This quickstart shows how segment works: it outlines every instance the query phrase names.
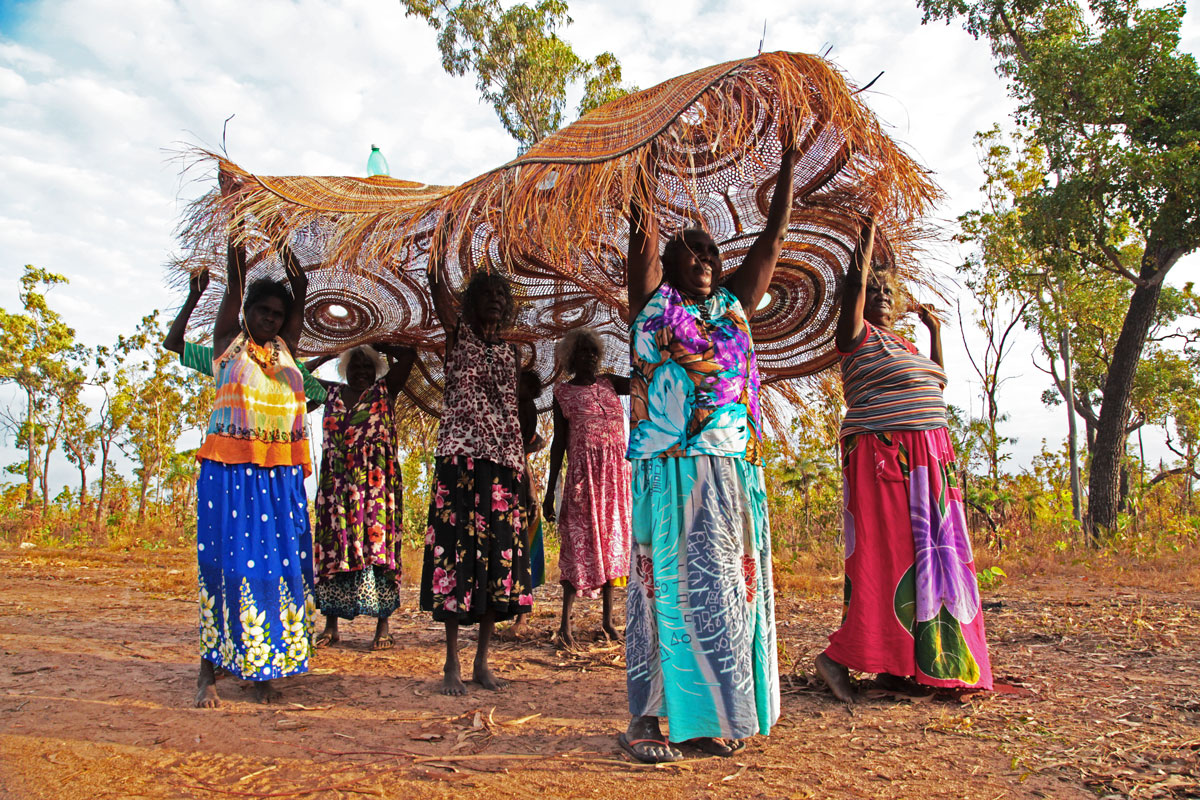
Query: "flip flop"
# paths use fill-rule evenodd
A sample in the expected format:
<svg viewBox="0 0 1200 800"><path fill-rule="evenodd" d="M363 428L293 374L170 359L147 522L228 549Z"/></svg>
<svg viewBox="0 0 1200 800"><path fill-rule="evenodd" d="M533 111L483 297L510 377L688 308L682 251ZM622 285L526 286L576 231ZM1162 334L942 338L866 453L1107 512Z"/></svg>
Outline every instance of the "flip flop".
<svg viewBox="0 0 1200 800"><path fill-rule="evenodd" d="M709 755L726 758L731 757L745 749L746 745L745 740L738 739L726 740L719 740L709 737L702 737L685 741L677 744L693 747Z"/></svg>
<svg viewBox="0 0 1200 800"><path fill-rule="evenodd" d="M381 651L391 649L394 647L394 639L389 633L383 637L374 640L371 647L372 651Z"/></svg>
<svg viewBox="0 0 1200 800"><path fill-rule="evenodd" d="M635 760L642 763L667 763L682 760L682 754L672 748L671 744L665 740L649 739L643 739L629 740L623 731L618 737L618 743L622 750ZM663 758L648 757L646 749L638 752L638 745L645 745L652 744L661 746L668 752L668 756Z"/></svg>

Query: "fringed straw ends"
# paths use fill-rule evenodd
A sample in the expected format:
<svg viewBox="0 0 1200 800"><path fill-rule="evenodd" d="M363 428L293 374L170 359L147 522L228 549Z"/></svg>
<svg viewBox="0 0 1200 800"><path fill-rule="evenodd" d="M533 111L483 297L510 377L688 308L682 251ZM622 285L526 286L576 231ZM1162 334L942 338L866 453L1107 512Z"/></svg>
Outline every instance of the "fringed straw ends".
<svg viewBox="0 0 1200 800"><path fill-rule="evenodd" d="M306 314L305 351L325 352L377 338L407 341L432 352L417 367L421 406L435 412L439 404L441 334L428 299L425 273L433 266L456 288L481 268L506 272L522 305L517 330L526 361L549 383L555 376L551 344L568 329L586 324L608 339L606 369L627 370L625 263L630 205L635 200L658 217L663 240L680 228L697 225L709 231L722 250L725 276L736 270L765 221L784 141L794 142L802 154L795 168L793 218L769 297L751 318L764 384L815 373L836 361L832 342L838 292L862 218L874 214L897 273L911 280L923 277L914 257L925 234L919 220L939 194L926 172L891 140L837 69L815 55L770 53L699 70L605 105L549 137L507 164L452 189L380 178L259 178L212 154L205 154L241 183L236 193L203 197L193 208L181 231L193 257L180 261L183 271L216 261L232 224L260 261L260 269L279 269L268 240L287 235L309 273L315 295Z"/></svg>

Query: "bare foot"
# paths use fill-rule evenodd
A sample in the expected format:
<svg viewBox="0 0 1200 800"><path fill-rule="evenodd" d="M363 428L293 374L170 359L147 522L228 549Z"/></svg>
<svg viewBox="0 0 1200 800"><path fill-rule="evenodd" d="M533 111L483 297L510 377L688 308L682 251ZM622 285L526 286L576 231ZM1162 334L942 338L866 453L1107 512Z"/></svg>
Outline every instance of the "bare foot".
<svg viewBox="0 0 1200 800"><path fill-rule="evenodd" d="M442 695L457 696L465 695L467 692L466 686L461 679L459 668L457 664L451 665L447 664L444 670L444 676L440 691Z"/></svg>
<svg viewBox="0 0 1200 800"><path fill-rule="evenodd" d="M215 688L215 672L212 664L202 658L197 681L197 692L195 700L195 708L215 708L220 706L220 700Z"/></svg>
<svg viewBox="0 0 1200 800"><path fill-rule="evenodd" d="M255 701L262 704L269 704L279 699L283 695L279 691L275 689L271 680L254 682L252 693Z"/></svg>
<svg viewBox="0 0 1200 800"><path fill-rule="evenodd" d="M602 624L602 631L606 639L613 642L623 642L624 640L622 634L610 623Z"/></svg>
<svg viewBox="0 0 1200 800"><path fill-rule="evenodd" d="M314 647L318 648L327 646L338 643L340 639L338 628L338 617L333 614L326 616L326 624L324 630L318 635L314 641Z"/></svg>
<svg viewBox="0 0 1200 800"><path fill-rule="evenodd" d="M385 617L378 620L375 636L371 649L375 651L387 650L393 648L394 644L394 640L389 631L388 619Z"/></svg>
<svg viewBox="0 0 1200 800"><path fill-rule="evenodd" d="M486 663L482 664L476 663L473 672L473 680L481 685L483 688L494 691L499 691L505 688L510 682L494 675Z"/></svg>
<svg viewBox="0 0 1200 800"><path fill-rule="evenodd" d="M895 693L911 694L920 687L908 677L894 675L889 673L881 673L876 676L875 683L883 690Z"/></svg>
<svg viewBox="0 0 1200 800"><path fill-rule="evenodd" d="M839 701L849 704L855 702L856 696L851 685L847 668L829 657L824 653L820 653L815 660L817 672Z"/></svg>
<svg viewBox="0 0 1200 800"><path fill-rule="evenodd" d="M555 636L555 640L566 649L573 649L576 645L572 630L569 626L561 626Z"/></svg>

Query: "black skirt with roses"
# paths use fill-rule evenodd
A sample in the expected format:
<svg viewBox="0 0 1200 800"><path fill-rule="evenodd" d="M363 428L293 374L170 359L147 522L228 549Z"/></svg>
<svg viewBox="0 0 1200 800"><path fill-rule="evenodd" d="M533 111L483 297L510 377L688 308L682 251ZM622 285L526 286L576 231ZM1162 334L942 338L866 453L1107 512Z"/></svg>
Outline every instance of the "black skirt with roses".
<svg viewBox="0 0 1200 800"><path fill-rule="evenodd" d="M520 532L523 528L521 506L522 476L513 469L488 460L462 456L440 456L435 459L420 591L420 609L432 612L435 621L475 624L490 610L499 622L532 608L529 561Z"/></svg>

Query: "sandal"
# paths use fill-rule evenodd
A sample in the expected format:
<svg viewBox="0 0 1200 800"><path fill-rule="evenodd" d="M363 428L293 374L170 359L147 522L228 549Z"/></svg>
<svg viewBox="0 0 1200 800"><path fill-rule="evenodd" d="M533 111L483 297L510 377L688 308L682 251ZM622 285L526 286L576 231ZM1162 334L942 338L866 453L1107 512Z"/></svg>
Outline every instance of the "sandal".
<svg viewBox="0 0 1200 800"><path fill-rule="evenodd" d="M719 739L711 737L699 737L679 743L697 749L706 754L724 758L732 757L746 748L746 740L738 739Z"/></svg>
<svg viewBox="0 0 1200 800"><path fill-rule="evenodd" d="M623 731L618 737L618 743L622 750L636 761L649 764L666 763L682 760L683 756L679 751L673 748L668 741L656 739L641 739L629 740ZM668 755L662 757L658 757L650 754L648 745L656 745L664 749Z"/></svg>

